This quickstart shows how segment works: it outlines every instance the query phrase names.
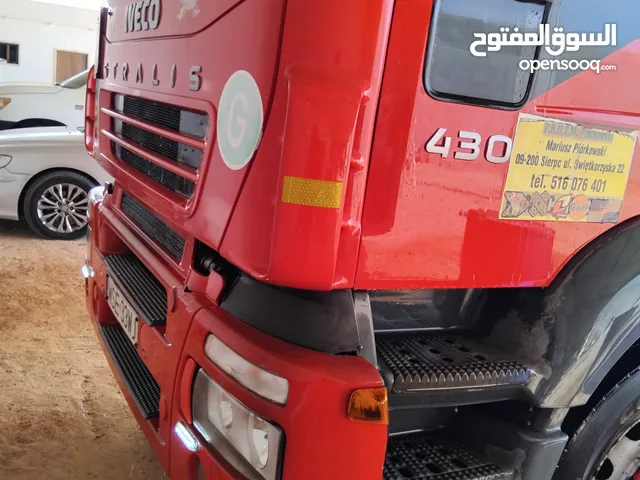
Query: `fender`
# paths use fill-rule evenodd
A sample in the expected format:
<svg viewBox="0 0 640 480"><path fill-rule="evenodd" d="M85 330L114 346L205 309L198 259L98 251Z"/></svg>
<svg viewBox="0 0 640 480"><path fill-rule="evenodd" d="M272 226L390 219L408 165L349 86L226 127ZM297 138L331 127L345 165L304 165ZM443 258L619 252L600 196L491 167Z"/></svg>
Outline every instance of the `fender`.
<svg viewBox="0 0 640 480"><path fill-rule="evenodd" d="M640 227L640 217L634 217L610 230L586 246L570 261L549 287L523 290L498 289L487 293L487 307L479 321L490 342L534 365L539 380L529 385L540 407L557 408L570 407L585 404L608 372L622 356L640 337Z"/></svg>
<svg viewBox="0 0 640 480"><path fill-rule="evenodd" d="M76 170L89 176L101 184L112 180L110 176L102 169L96 161L87 154L84 145L84 135L79 130L63 127L40 127L16 130L7 130L0 133L0 150L14 158L7 168L9 172L18 175L34 176L46 170L59 169L67 169Z"/></svg>

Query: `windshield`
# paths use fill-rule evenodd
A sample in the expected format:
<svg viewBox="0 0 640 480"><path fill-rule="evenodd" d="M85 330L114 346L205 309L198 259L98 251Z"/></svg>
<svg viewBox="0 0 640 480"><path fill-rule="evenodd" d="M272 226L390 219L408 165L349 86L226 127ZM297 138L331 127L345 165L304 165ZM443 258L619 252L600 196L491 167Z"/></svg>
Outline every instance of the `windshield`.
<svg viewBox="0 0 640 480"><path fill-rule="evenodd" d="M65 88L71 89L75 89L83 87L87 84L88 75L89 69L79 73L67 79L62 82L57 84L59 86Z"/></svg>

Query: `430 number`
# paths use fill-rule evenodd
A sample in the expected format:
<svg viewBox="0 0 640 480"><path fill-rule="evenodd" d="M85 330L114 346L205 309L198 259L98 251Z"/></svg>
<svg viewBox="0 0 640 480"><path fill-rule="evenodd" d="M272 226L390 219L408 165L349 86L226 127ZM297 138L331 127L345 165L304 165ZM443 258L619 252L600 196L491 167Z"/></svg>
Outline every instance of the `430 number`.
<svg viewBox="0 0 640 480"><path fill-rule="evenodd" d="M457 143L453 156L454 159L465 160L470 161L475 160L479 157L481 149L482 137L478 132L460 131L456 139ZM488 139L484 154L487 161L492 163L499 164L509 161L513 145L512 139L504 135L492 135ZM430 153L437 154L444 158L448 157L450 153L452 145L452 138L446 135L447 128L439 128L429 140L425 147L426 151Z"/></svg>

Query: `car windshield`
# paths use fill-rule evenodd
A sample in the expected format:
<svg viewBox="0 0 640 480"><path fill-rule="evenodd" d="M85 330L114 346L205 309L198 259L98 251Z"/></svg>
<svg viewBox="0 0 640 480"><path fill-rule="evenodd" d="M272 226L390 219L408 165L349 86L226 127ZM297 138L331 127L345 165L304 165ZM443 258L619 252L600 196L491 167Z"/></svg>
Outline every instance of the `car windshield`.
<svg viewBox="0 0 640 480"><path fill-rule="evenodd" d="M55 84L61 87L71 89L77 89L86 86L88 77L88 69L75 75L70 77L62 82Z"/></svg>

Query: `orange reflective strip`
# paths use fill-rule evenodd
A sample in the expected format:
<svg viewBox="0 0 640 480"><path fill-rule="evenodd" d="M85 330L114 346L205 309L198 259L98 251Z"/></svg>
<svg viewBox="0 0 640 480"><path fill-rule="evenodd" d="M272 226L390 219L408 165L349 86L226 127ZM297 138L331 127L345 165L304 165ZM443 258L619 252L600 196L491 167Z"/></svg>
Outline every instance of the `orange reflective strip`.
<svg viewBox="0 0 640 480"><path fill-rule="evenodd" d="M285 176L283 185L282 198L282 202L300 205L335 209L340 208L343 186L342 182L308 179L296 177Z"/></svg>

